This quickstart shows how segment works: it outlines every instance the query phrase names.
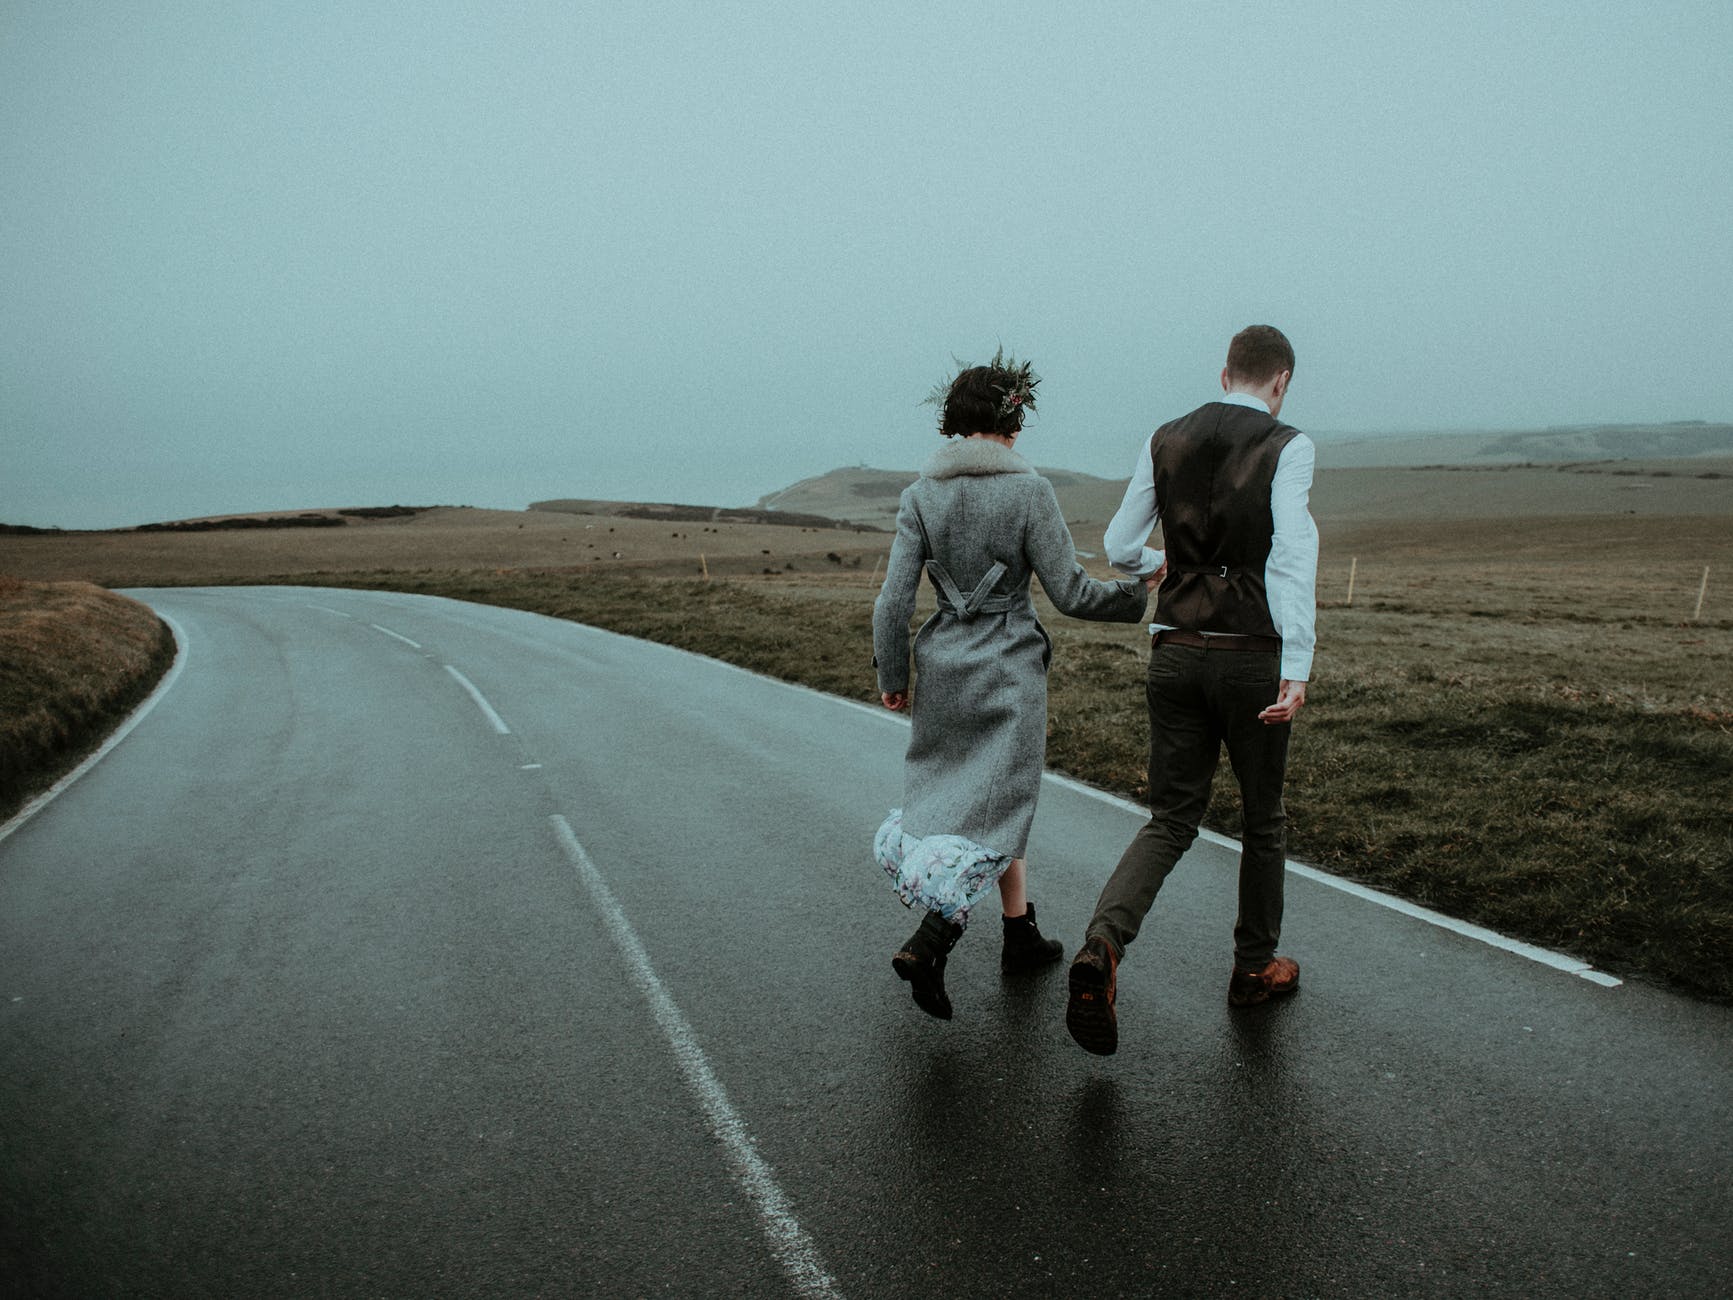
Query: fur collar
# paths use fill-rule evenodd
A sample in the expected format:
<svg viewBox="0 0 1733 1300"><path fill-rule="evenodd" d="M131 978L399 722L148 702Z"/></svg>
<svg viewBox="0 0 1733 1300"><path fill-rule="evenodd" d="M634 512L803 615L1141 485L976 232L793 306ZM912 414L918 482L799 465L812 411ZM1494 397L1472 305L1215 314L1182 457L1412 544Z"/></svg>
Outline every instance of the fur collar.
<svg viewBox="0 0 1733 1300"><path fill-rule="evenodd" d="M1024 458L1011 449L994 440L953 437L932 454L922 469L923 477L942 479L968 475L1034 474L1035 470Z"/></svg>

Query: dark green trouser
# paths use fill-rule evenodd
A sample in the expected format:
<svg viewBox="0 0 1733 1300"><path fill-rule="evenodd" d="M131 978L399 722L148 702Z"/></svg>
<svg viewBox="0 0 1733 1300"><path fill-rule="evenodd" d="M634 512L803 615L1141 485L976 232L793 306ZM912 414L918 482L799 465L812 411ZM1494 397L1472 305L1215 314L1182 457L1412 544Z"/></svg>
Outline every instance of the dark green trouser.
<svg viewBox="0 0 1733 1300"><path fill-rule="evenodd" d="M1244 817L1239 884L1239 909L1234 931L1234 962L1239 969L1261 969L1274 955L1281 928L1285 858L1285 816L1282 793L1291 724L1266 725L1256 718L1279 694L1279 654L1271 652L1216 651L1159 643L1152 652L1146 685L1152 735L1149 771L1151 817L1129 844L1099 898L1087 934L1105 938L1121 956L1136 935L1167 875L1194 839L1208 803L1214 773L1224 741L1241 792Z"/></svg>

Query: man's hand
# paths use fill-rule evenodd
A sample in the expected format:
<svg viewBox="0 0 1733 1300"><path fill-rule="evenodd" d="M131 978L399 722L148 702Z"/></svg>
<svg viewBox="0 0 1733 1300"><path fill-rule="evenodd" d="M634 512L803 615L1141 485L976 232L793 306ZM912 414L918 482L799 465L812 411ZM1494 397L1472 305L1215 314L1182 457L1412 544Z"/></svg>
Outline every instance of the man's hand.
<svg viewBox="0 0 1733 1300"><path fill-rule="evenodd" d="M1168 569L1168 565L1165 560L1157 571L1143 579L1144 584L1147 592L1155 592L1159 587Z"/></svg>
<svg viewBox="0 0 1733 1300"><path fill-rule="evenodd" d="M1268 725L1273 725L1291 722L1304 704L1306 699L1307 682L1282 679L1279 685L1278 699L1273 705L1260 712L1258 719Z"/></svg>
<svg viewBox="0 0 1733 1300"><path fill-rule="evenodd" d="M908 692L891 692L889 693L881 693L881 701L884 707L893 711L900 711L908 705Z"/></svg>

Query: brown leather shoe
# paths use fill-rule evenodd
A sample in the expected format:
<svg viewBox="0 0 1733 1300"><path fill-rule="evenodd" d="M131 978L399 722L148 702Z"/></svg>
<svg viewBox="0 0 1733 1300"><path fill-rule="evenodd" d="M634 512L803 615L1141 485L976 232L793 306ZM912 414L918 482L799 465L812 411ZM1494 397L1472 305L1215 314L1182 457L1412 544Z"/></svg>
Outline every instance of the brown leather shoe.
<svg viewBox="0 0 1733 1300"><path fill-rule="evenodd" d="M1098 936L1091 936L1074 958L1069 969L1069 997L1066 1016L1067 1029L1075 1041L1087 1051L1100 1055L1111 1055L1117 1050L1116 987L1117 957L1110 944Z"/></svg>
<svg viewBox="0 0 1733 1300"><path fill-rule="evenodd" d="M1299 987L1299 968L1297 962L1287 957L1278 956L1257 972L1245 972L1236 968L1231 975L1228 993L1229 1006L1240 1007L1256 1005L1274 998L1292 994Z"/></svg>

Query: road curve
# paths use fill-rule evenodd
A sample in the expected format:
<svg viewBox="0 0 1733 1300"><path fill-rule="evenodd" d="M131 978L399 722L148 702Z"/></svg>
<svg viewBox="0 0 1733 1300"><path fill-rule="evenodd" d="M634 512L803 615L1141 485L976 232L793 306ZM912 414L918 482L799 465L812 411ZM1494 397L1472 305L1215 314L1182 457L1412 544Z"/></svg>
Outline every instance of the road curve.
<svg viewBox="0 0 1733 1300"><path fill-rule="evenodd" d="M1636 983L1606 988L1293 876L1284 944L1306 969L1297 999L1250 1015L1223 1005L1234 882L1229 851L1201 842L1175 876L1121 974L1122 1050L1107 1060L1081 1054L1063 1033L1063 973L1002 983L991 916L952 956L953 1023L920 1016L887 964L911 924L868 859L871 831L900 792L901 721L687 654L532 615L429 598L337 590L255 588L139 591L183 636L184 670L134 732L0 845L0 1291L27 1296L315 1296L634 1295L1722 1296L1733 1279L1732 1013ZM1044 928L1074 946L1099 884L1138 821L1122 804L1050 781L1029 855Z"/></svg>

